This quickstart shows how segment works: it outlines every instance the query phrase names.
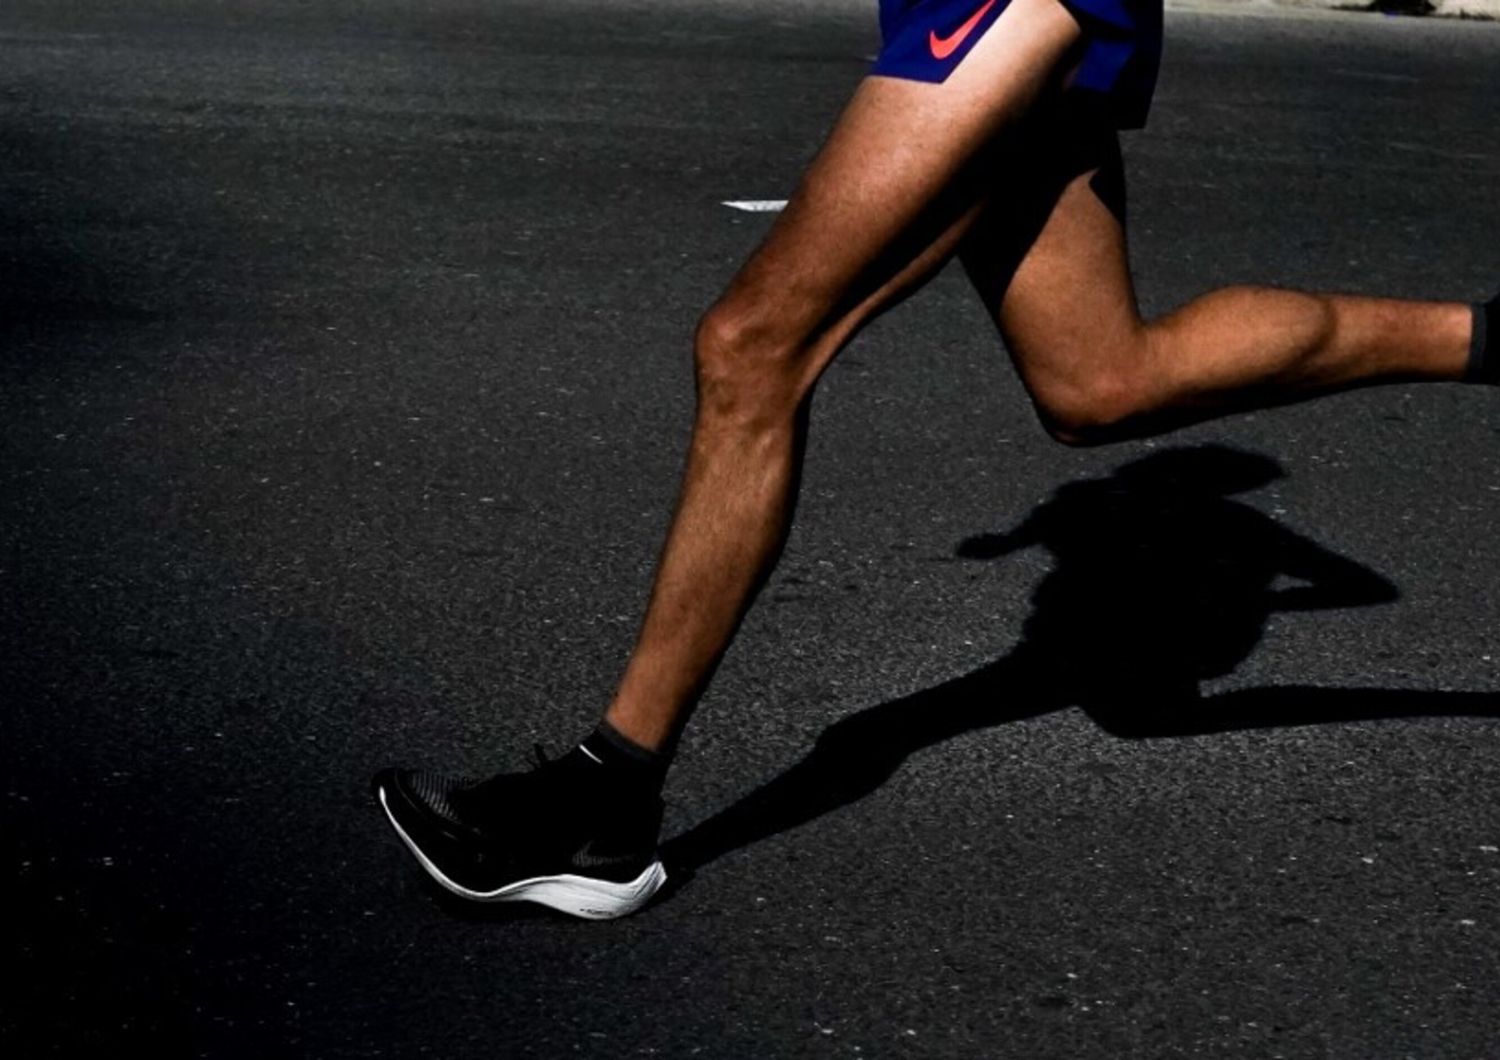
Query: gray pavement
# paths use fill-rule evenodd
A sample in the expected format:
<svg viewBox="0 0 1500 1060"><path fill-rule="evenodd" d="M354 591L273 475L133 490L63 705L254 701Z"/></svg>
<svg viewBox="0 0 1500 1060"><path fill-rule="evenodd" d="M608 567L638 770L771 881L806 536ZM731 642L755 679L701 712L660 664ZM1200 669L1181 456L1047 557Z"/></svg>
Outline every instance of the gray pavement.
<svg viewBox="0 0 1500 1060"><path fill-rule="evenodd" d="M639 917L606 925L452 907L425 885L366 796L368 774L393 760L484 772L576 739L606 698L630 642L672 496L691 410L688 340L695 319L769 223L720 201L784 197L875 46L874 16L843 7L563 2L11 3L0 9L0 732L16 985L0 1015L8 1056L93 1055L131 1039L164 1056L1486 1057L1500 1041L1500 590L1500 395L1457 387L1386 387L1210 424L1154 441L1080 452L1047 440L957 271L862 335L825 380L795 538L688 736L668 793L674 891ZM1163 81L1149 130L1128 137L1133 251L1143 303L1154 312L1232 280L1472 300L1500 281L1499 25L1344 16L1242 17L1174 10ZM1151 709L1121 710L1114 687L1139 688ZM1202 700L1171 698L1202 676Z"/></svg>

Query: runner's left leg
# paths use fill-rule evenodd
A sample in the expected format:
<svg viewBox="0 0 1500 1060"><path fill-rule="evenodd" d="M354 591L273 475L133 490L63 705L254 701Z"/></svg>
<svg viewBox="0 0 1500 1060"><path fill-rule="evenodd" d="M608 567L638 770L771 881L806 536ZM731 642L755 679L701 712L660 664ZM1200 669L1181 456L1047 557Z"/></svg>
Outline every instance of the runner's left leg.
<svg viewBox="0 0 1500 1060"><path fill-rule="evenodd" d="M1011 217L993 211L980 219L966 238L960 257L996 322L1045 423L1060 440L1086 444L1145 434L1231 411L1299 400L1326 392L1376 382L1462 379L1468 367L1474 315L1469 304L1424 302L1246 286L1215 290L1156 320L1143 320L1138 310L1128 265L1122 207L1106 202L1099 189L1124 189L1115 132L1076 116L1058 121L1037 155L1073 163L1045 193L1057 196L1049 217L1017 266Z"/></svg>

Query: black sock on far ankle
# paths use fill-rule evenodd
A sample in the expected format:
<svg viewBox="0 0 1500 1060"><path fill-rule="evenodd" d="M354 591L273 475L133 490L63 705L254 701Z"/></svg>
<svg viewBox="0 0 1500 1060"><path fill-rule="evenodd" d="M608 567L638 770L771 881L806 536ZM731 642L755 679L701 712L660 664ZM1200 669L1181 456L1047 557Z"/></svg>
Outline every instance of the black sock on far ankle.
<svg viewBox="0 0 1500 1060"><path fill-rule="evenodd" d="M582 741L572 753L581 755L598 765L609 780L637 789L649 789L658 793L663 785L670 760L666 753L642 746L621 733L606 721L601 720L593 732Z"/></svg>
<svg viewBox="0 0 1500 1060"><path fill-rule="evenodd" d="M1500 293L1488 303L1473 305L1473 334L1466 377L1468 381L1500 385L1500 349L1492 348L1500 344Z"/></svg>

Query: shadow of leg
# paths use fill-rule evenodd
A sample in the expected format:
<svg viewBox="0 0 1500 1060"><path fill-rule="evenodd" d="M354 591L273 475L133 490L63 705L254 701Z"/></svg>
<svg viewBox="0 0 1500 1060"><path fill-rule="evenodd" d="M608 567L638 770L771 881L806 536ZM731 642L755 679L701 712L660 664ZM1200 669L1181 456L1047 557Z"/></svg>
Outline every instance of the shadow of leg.
<svg viewBox="0 0 1500 1060"><path fill-rule="evenodd" d="M856 713L827 728L804 759L709 819L664 844L661 854L679 886L697 869L737 849L791 829L853 803L879 788L914 752L968 731L1033 717L1064 706L1070 699L1054 672L1019 653L944 684ZM1297 686L1251 689L1202 698L1195 685L1187 681L1134 688L1108 696L1085 695L1086 711L1108 732L1126 739L1183 737L1232 731L1408 717L1500 717L1500 693L1411 691L1367 688L1338 689Z"/></svg>
<svg viewBox="0 0 1500 1060"><path fill-rule="evenodd" d="M1061 704L1037 671L1011 656L988 666L930 689L861 711L832 725L820 735L813 749L798 763L727 808L665 844L661 851L669 869L681 877L729 852L790 829L855 802L879 788L912 753L967 731L1019 720L1055 709Z"/></svg>
<svg viewBox="0 0 1500 1060"><path fill-rule="evenodd" d="M1180 736L1267 728L1388 719L1430 717L1500 717L1500 692L1457 692L1363 688L1323 688L1307 686L1286 686L1239 690L1205 698L1191 710L1176 711L1170 718L1171 725L1155 735Z"/></svg>

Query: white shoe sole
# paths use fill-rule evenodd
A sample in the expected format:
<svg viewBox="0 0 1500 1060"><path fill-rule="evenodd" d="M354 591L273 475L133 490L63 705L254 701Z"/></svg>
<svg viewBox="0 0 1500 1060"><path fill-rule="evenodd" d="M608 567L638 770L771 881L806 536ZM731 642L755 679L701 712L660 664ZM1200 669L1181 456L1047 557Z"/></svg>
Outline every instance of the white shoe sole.
<svg viewBox="0 0 1500 1060"><path fill-rule="evenodd" d="M479 902L529 901L575 916L588 919L610 919L628 915L642 908L666 881L666 872L660 860L653 861L635 880L619 883L571 874L534 877L514 882L496 890L484 892L471 890L448 878L416 845L390 811L384 786L377 790L380 803L394 829L428 874L447 890L463 898Z"/></svg>

